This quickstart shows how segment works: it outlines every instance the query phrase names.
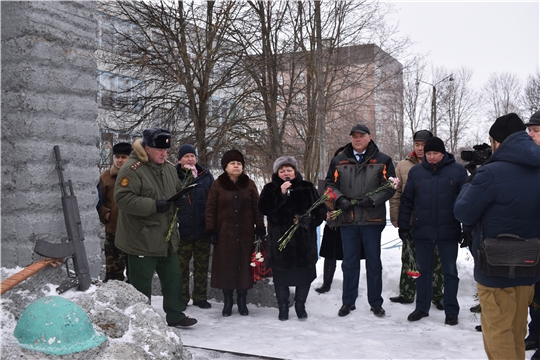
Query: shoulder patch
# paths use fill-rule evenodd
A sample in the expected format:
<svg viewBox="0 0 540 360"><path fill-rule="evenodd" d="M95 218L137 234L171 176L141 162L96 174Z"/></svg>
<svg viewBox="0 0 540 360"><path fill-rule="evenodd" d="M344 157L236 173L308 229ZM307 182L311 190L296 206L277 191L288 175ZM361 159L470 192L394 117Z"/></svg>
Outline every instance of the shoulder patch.
<svg viewBox="0 0 540 360"><path fill-rule="evenodd" d="M139 161L135 163L130 167L131 169L132 170L137 170L141 165L142 164L141 161Z"/></svg>
<svg viewBox="0 0 540 360"><path fill-rule="evenodd" d="M129 184L129 177L128 179L125 175L120 181L120 186L123 187L127 187Z"/></svg>

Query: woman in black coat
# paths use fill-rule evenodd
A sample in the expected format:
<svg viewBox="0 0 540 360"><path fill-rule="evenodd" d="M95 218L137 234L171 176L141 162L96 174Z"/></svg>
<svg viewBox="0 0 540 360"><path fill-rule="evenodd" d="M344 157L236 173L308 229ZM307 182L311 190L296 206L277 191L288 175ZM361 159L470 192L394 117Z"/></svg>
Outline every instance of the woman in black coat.
<svg viewBox="0 0 540 360"><path fill-rule="evenodd" d="M268 266L272 268L273 278L279 309L279 320L288 320L289 298L289 286L296 286L295 297L295 309L299 319L306 318L305 304L312 281L316 278L317 246L317 238L316 229L326 217L326 208L324 204L318 207L309 214L305 213L319 198L317 191L311 182L304 181L298 170L297 160L290 156L282 156L275 161L273 168L272 181L263 187L258 204L259 211L267 216L268 230L267 260ZM301 226L296 231L284 249L280 251L278 241L294 223L296 218Z"/></svg>

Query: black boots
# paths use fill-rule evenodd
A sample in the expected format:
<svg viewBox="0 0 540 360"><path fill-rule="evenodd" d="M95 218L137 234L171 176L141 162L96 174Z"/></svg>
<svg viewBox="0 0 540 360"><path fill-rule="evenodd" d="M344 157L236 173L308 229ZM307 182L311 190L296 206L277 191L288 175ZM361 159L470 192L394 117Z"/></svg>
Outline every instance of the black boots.
<svg viewBox="0 0 540 360"><path fill-rule="evenodd" d="M290 296L289 287L287 286L279 286L275 285L276 299L277 297L279 313L278 318L278 319L282 321L288 320L289 308L289 294Z"/></svg>
<svg viewBox="0 0 540 360"><path fill-rule="evenodd" d="M224 299L224 305L223 309L222 314L225 317L231 316L233 304L233 290L231 289L223 289Z"/></svg>
<svg viewBox="0 0 540 360"><path fill-rule="evenodd" d="M330 290L334 275L336 267L335 259L334 261L330 261L326 259L324 260L323 277L323 285L320 287L314 290L320 293L325 293L329 291Z"/></svg>
<svg viewBox="0 0 540 360"><path fill-rule="evenodd" d="M246 302L247 290L237 290L237 300L238 310L240 314L240 315L245 316L249 315L249 311L248 311Z"/></svg>
<svg viewBox="0 0 540 360"><path fill-rule="evenodd" d="M303 285L301 286L296 286L295 299L295 308L298 319L304 319L308 317L308 315L305 309L305 303L309 292L310 286L311 285Z"/></svg>

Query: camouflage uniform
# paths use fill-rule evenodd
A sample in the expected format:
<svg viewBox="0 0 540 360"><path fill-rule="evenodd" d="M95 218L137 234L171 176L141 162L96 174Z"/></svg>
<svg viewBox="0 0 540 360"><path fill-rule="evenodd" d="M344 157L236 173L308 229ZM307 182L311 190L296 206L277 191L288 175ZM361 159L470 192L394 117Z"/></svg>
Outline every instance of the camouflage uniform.
<svg viewBox="0 0 540 360"><path fill-rule="evenodd" d="M114 243L115 239L115 235L111 233L106 233L106 239L104 245L104 250L106 261L106 276L103 282L106 282L110 279L124 281L124 270L126 267L126 254L117 248Z"/></svg>

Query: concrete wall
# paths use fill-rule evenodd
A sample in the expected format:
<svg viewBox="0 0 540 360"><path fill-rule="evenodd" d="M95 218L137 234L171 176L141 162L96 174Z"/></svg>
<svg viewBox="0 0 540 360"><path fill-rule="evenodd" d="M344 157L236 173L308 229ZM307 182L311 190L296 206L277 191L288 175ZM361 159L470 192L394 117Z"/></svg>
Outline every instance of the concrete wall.
<svg viewBox="0 0 540 360"><path fill-rule="evenodd" d="M2 70L1 127L1 263L2 267L27 266L39 257L33 253L34 244L37 239L58 243L65 240L66 232L61 203L61 193L54 160L53 145L59 145L62 156L71 162L66 166L65 179L72 179L78 201L92 278L98 276L102 264L99 235L102 230L96 213L99 151L97 147L99 140L99 132L96 120L98 109L96 99L97 89L95 51L97 45L96 36L97 23L94 2L1 2L1 66Z"/></svg>

